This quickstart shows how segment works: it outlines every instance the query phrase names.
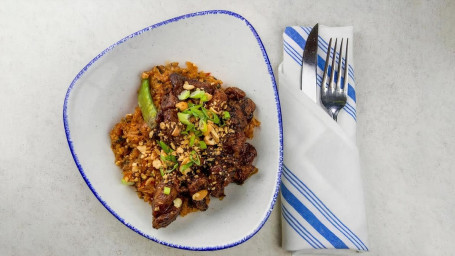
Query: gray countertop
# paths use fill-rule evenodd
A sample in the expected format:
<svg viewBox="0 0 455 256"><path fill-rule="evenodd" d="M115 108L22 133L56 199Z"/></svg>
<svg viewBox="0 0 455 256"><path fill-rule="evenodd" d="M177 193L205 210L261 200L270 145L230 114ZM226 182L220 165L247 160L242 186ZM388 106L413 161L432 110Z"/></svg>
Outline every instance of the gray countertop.
<svg viewBox="0 0 455 256"><path fill-rule="evenodd" d="M318 22L330 26L353 25L355 30L355 56L358 106L358 143L362 159L371 255L452 255L455 250L455 185L455 120L450 118L455 111L453 100L455 91L455 1L383 1L292 1L288 0L266 1L157 1L39 1L3 0L0 6L0 157L0 249L2 255L287 255L280 245L280 209L276 206L266 225L250 240L236 247L211 253L182 251L160 245L133 232L118 221L98 202L81 177L68 149L62 121L62 106L67 87L81 68L106 47L132 32L166 19L199 10L226 9L239 13L251 22L261 37L275 71L282 58L282 32L287 25L312 25Z"/></svg>

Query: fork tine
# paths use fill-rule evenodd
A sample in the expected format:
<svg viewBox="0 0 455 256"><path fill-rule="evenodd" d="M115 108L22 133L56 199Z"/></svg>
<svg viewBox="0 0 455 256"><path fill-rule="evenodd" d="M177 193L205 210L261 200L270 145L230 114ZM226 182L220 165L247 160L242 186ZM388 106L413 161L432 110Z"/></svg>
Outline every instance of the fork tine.
<svg viewBox="0 0 455 256"><path fill-rule="evenodd" d="M330 54L332 42L332 38L331 37L329 41L328 48L326 58L325 65L323 73L323 78L321 86L321 89L324 91L328 90L327 89L326 83L327 83L328 70Z"/></svg>
<svg viewBox="0 0 455 256"><path fill-rule="evenodd" d="M342 91L341 86L341 73L342 61L343 53L342 55L343 47L343 38L341 39L340 48L339 60L338 67L337 76L336 89L337 90L341 92Z"/></svg>
<svg viewBox="0 0 455 256"><path fill-rule="evenodd" d="M347 37L346 42L345 65L344 79L344 83L343 88L344 92L346 95L347 97L348 91L348 82L349 78L348 73L349 66L348 57L348 50L349 46L348 42L349 42Z"/></svg>
<svg viewBox="0 0 455 256"><path fill-rule="evenodd" d="M329 89L330 91L334 91L334 84L335 66L336 51L337 45L337 39L336 37L335 44L332 56L332 65L330 78L329 85Z"/></svg>

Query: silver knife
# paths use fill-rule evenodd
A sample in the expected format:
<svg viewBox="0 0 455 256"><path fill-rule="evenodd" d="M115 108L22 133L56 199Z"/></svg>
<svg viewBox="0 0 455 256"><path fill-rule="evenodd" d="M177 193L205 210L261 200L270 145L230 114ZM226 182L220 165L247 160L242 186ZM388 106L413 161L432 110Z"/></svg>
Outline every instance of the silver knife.
<svg viewBox="0 0 455 256"><path fill-rule="evenodd" d="M317 61L318 39L318 23L312 29L306 41L305 47L303 53L302 63L301 80L301 90L306 94L315 102L317 98L317 84L316 80L317 70Z"/></svg>

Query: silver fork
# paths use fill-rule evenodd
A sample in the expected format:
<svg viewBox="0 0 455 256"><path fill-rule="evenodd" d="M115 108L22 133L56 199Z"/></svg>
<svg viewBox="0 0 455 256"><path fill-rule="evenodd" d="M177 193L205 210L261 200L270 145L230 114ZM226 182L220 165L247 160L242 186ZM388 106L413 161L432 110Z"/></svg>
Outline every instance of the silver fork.
<svg viewBox="0 0 455 256"><path fill-rule="evenodd" d="M332 61L330 79L328 86L327 85L327 78L328 74L329 62L331 50L332 38L330 38L328 48L324 70L323 74L323 78L321 88L321 99L322 103L325 107L332 118L337 122L337 116L340 110L345 106L347 101L348 85L348 38L346 38L346 44L344 72L344 79L343 88L341 88L341 73L343 45L343 37L341 40L341 44L339 54L339 60L337 74L338 72L336 83L334 79L335 75L335 60L337 53L337 39L335 40L335 44L332 56Z"/></svg>

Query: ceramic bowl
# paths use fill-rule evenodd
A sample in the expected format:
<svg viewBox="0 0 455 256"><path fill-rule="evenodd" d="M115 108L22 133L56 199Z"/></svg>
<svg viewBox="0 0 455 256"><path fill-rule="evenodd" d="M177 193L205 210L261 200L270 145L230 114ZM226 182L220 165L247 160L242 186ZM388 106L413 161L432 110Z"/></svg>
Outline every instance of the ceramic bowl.
<svg viewBox="0 0 455 256"><path fill-rule="evenodd" d="M93 193L109 212L125 225L139 234L161 244L177 248L192 250L216 250L235 246L247 240L257 233L269 217L276 200L280 178L282 158L282 132L279 100L274 76L267 54L259 37L252 25L243 17L233 12L218 10L188 14L164 21L141 30L126 37L110 46L98 55L79 72L69 87L64 102L63 117L65 130L70 150L81 175ZM114 164L114 156L110 146L109 132L118 121L127 114L133 112L137 102L137 94L141 72L169 61L177 61L184 65L185 61L190 61L196 64L200 69L213 74L227 85L240 87L256 103L257 109L255 115L262 125L256 130L254 139L250 142L256 147L258 155L254 163L260 171L251 177L242 185L231 184L225 189L226 197L222 200L212 198L207 211L192 213L184 217L180 217L168 227L157 230L152 228L152 207L138 198L134 189L121 183L121 169Z"/></svg>

